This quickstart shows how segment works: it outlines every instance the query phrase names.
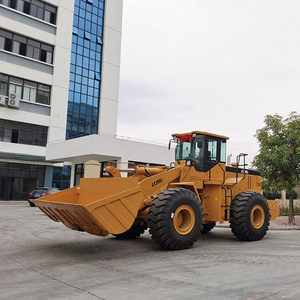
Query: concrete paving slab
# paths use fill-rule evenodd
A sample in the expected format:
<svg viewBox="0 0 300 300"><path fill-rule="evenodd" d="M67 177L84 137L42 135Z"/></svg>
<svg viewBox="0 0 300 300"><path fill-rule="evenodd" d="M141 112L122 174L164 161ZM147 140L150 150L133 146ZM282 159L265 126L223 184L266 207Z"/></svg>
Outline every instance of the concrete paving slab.
<svg viewBox="0 0 300 300"><path fill-rule="evenodd" d="M264 239L257 242L243 242L236 239L228 228L218 227L208 234L202 236L192 249L181 251L163 251L155 244L148 233L135 240L118 240L111 236L104 238L70 230L60 223L53 222L37 209L21 204L0 203L0 299L79 299L131 300L140 299L146 300L161 299L226 299L300 299L300 234L298 230L269 230Z"/></svg>

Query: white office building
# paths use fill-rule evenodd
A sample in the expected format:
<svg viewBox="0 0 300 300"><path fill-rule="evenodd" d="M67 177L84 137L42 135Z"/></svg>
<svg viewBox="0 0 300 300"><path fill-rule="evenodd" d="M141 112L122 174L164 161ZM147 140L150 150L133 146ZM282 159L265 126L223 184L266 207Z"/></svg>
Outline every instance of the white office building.
<svg viewBox="0 0 300 300"><path fill-rule="evenodd" d="M92 159L102 163L102 176L107 161L152 163L157 164L168 164L174 155L164 147L117 137L117 126L122 20L122 0L49 0L45 1L35 0L0 0L0 200L25 200L29 191L38 186L52 186L63 189L78 183L84 172L83 163Z"/></svg>

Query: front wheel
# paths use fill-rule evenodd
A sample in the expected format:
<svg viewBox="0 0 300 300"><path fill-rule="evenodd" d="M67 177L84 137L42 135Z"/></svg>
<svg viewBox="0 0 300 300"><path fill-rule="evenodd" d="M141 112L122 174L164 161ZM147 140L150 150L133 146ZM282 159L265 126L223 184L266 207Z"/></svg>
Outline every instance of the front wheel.
<svg viewBox="0 0 300 300"><path fill-rule="evenodd" d="M178 250L190 248L198 239L202 230L203 216L203 209L201 203L196 195L189 190L182 188L171 188L162 192L152 201L148 215L148 225L153 240L163 248L171 250Z"/></svg>
<svg viewBox="0 0 300 300"><path fill-rule="evenodd" d="M238 238L242 240L249 241L254 241L262 239L265 235L267 233L270 219L270 214L269 207L267 201L264 196L256 192L243 192L239 194L232 200L230 212L230 226L234 235Z"/></svg>

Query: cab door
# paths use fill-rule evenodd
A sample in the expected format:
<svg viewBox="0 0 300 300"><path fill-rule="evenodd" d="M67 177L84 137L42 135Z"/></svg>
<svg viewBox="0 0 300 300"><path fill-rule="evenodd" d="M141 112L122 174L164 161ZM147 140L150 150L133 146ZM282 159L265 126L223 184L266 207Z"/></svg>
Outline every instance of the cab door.
<svg viewBox="0 0 300 300"><path fill-rule="evenodd" d="M212 137L208 137L207 142L207 152L206 171L209 172L209 179L212 180L223 181L226 167L226 140L224 139L216 138Z"/></svg>
<svg viewBox="0 0 300 300"><path fill-rule="evenodd" d="M208 138L207 149L208 149L207 154L207 166L209 173L210 171L210 177L209 175L210 180L218 180L218 179L220 176L220 171L221 171L218 165L218 160L219 162L218 155L218 139L210 138Z"/></svg>

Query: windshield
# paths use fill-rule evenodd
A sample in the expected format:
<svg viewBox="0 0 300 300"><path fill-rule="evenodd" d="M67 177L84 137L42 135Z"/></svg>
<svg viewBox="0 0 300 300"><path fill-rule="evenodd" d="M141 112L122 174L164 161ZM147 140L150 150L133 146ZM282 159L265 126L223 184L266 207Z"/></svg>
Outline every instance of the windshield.
<svg viewBox="0 0 300 300"><path fill-rule="evenodd" d="M226 140L218 137L209 136L201 135L184 135L182 136L178 136L176 142L177 142L176 153L176 161L185 160L187 161L190 160L194 162L193 164L196 170L200 172L205 171L205 172L212 168L220 162L225 163L226 161Z"/></svg>
<svg viewBox="0 0 300 300"><path fill-rule="evenodd" d="M203 151L204 153L203 145L203 141L202 137L196 137L198 138L191 137L181 136L183 137L178 137L178 142L176 150L176 160L198 160L203 159Z"/></svg>

